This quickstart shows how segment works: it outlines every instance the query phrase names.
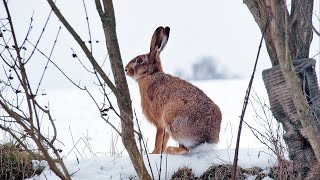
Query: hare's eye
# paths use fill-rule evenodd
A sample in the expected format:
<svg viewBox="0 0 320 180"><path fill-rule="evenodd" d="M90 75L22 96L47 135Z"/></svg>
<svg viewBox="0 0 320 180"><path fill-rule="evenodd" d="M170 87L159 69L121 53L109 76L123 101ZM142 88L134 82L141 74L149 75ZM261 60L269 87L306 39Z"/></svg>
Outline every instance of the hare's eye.
<svg viewBox="0 0 320 180"><path fill-rule="evenodd" d="M137 58L136 61L137 64L142 64L143 62L144 61L140 58Z"/></svg>

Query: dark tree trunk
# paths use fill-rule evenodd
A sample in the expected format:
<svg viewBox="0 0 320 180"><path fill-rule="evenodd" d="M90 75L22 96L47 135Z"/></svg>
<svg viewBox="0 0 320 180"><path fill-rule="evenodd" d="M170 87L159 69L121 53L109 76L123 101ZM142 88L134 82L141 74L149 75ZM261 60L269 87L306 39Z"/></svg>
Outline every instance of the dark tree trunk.
<svg viewBox="0 0 320 180"><path fill-rule="evenodd" d="M303 127L300 121L300 118L294 105L291 93L291 89L287 86L284 76L279 65L263 71L263 78L269 97L271 110L276 120L280 122L283 126L285 133L283 137L288 147L289 156L293 163L293 169L296 173L297 179L304 179L309 176L314 178L320 176L318 168L318 163L313 150L309 142L304 136L303 131ZM299 75L301 81L308 82L308 91L312 92L310 98L314 104L318 104L320 98L318 97L320 92L318 87L316 75L313 70L315 63L314 59L303 59L301 60L293 60L295 68ZM320 129L319 123L316 128ZM318 106L312 106L313 107L320 107Z"/></svg>
<svg viewBox="0 0 320 180"><path fill-rule="evenodd" d="M120 110L121 124L122 129L121 134L122 141L129 155L135 169L140 179L147 180L151 179L151 178L144 164L143 158L139 151L134 137L134 133L133 114L131 100L127 82L125 75L119 46L116 31L116 24L113 5L112 0L103 0L104 11L103 11L100 3L96 0L97 9L99 13L104 31L106 42L112 70L114 77L116 87L119 93L116 96L118 106Z"/></svg>
<svg viewBox="0 0 320 180"><path fill-rule="evenodd" d="M98 73L104 81L116 96L118 106L120 110L121 126L122 130L121 135L122 141L130 157L132 163L140 179L147 180L151 179L151 178L144 164L144 162L135 141L134 134L133 115L130 96L122 62L116 31L116 25L114 12L112 0L102 0L104 7L102 8L100 0L95 0L97 10L100 16L105 35L106 43L109 55L111 66L114 77L115 84L113 84L94 58L92 54L87 47L82 39L64 17L56 6L53 0L47 0L53 11L69 32L72 35L88 58L88 59Z"/></svg>
<svg viewBox="0 0 320 180"><path fill-rule="evenodd" d="M313 36L312 25L308 22L312 22L313 0L293 0L292 3L291 7L291 11L289 19L290 39L290 46L291 58L294 59L299 59L308 58L309 56L309 51L311 43Z"/></svg>
<svg viewBox="0 0 320 180"><path fill-rule="evenodd" d="M291 13L289 14L284 0L243 0L248 7L258 25L262 31L268 19L270 20L270 24L265 35L266 44L267 48L273 68L264 71L263 76L268 93L272 112L275 117L283 126L286 132L284 138L289 150L289 156L293 163L293 167L298 179L315 178L319 178L320 146L320 124L314 112L311 108L315 109L319 109L319 89L315 73L313 61L309 59L309 50L313 34L311 25L313 5L313 0L305 0L302 2L299 0L292 1L291 8ZM299 70L297 75L294 69Z"/></svg>

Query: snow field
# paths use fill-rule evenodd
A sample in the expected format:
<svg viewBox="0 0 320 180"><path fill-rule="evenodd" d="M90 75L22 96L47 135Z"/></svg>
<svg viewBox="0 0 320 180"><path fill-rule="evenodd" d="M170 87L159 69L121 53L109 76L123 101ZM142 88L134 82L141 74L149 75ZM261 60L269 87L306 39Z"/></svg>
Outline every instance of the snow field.
<svg viewBox="0 0 320 180"><path fill-rule="evenodd" d="M84 91L67 89L58 89L48 93L51 112L54 117L58 131L58 138L64 145L60 144L65 160L67 166L74 179L92 179L96 180L103 179L129 179L136 176L135 172L127 154L123 147L121 140L107 123L104 122L100 117L99 111L93 102ZM220 141L217 145L203 144L195 149L190 153L186 155L163 155L161 179L170 178L173 173L180 167L186 166L192 169L196 176L200 176L211 164L231 164L233 161L234 149L241 111L245 93L248 84L248 80L216 80L214 81L202 81L192 82L206 93L214 102L220 106L223 116L220 134ZM242 136L240 145L239 166L246 168L258 166L264 169L274 164L275 160L270 151L254 137L248 127L244 124L242 130ZM133 105L136 112L143 135L147 142L148 152L153 150L155 134L155 127L145 119L141 112L140 103L140 97L137 84L129 79L129 87L131 92ZM153 173L157 180L160 163L160 155L149 154L150 161ZM263 129L257 125L254 119L255 114L250 104L248 104L245 120L251 125L262 131ZM254 90L259 96L259 98L268 100L262 80L254 83ZM46 170L38 179L46 178L50 179L58 179L50 170ZM108 111L109 119L116 127L119 127L119 119L110 111ZM90 88L91 91L97 98L100 91ZM178 145L170 138L168 145ZM145 154L144 159L149 172L150 170ZM115 106L116 106L114 97L110 97Z"/></svg>

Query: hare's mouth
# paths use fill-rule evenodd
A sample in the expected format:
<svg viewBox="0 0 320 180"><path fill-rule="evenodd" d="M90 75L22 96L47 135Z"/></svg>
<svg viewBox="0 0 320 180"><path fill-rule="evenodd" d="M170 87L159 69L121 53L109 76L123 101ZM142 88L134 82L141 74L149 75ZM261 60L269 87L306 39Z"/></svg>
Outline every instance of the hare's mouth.
<svg viewBox="0 0 320 180"><path fill-rule="evenodd" d="M134 74L136 75L131 76L133 79L137 81L139 79L147 75L147 70L139 73Z"/></svg>
<svg viewBox="0 0 320 180"><path fill-rule="evenodd" d="M139 79L147 74L147 70L141 71L143 72L136 71L132 68L128 67L130 68L125 68L125 71L126 75L134 79L134 80L138 80Z"/></svg>

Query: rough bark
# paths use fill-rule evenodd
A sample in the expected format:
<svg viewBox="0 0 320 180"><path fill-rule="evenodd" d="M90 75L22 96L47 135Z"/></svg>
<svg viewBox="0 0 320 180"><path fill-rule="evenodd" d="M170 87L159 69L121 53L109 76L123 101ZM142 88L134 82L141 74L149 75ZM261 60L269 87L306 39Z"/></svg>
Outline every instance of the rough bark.
<svg viewBox="0 0 320 180"><path fill-rule="evenodd" d="M290 46L289 44L292 59L300 59L309 57L309 51L311 42L313 37L312 24L310 24L310 23L312 19L313 4L313 0L293 0L291 6L291 11L290 16L288 20L290 33Z"/></svg>
<svg viewBox="0 0 320 180"><path fill-rule="evenodd" d="M116 96L117 100L118 106L120 110L121 121L122 135L122 141L128 153L136 171L141 179L151 179L150 175L145 167L144 163L138 148L137 147L136 142L134 138L133 123L133 115L131 102L130 95L125 75L116 32L116 24L112 0L102 0L104 9L103 11L100 0L96 0L96 5L98 12L100 16L105 35L106 43L113 73L116 87L120 93L120 96Z"/></svg>
<svg viewBox="0 0 320 180"><path fill-rule="evenodd" d="M243 0L243 1L247 6L253 16L261 31L262 32L265 28L264 26L267 24L267 19L271 17L271 12L269 12L269 10L270 6L269 1L261 0ZM276 51L274 43L274 38L270 30L271 26L266 27L266 31L264 37L267 49L272 65L273 66L275 66L279 64L279 62Z"/></svg>
<svg viewBox="0 0 320 180"><path fill-rule="evenodd" d="M308 58L310 45L312 38L312 27L308 21L312 19L313 0L307 0L302 3L298 0L292 1L292 7L290 15L289 14L284 0L276 0L272 1L266 0L243 0L248 7L259 27L263 30L263 25L267 18L271 18L270 25L267 29L267 33L265 36L267 48L273 66L279 65L284 79L298 118L298 122L291 121L289 117L293 115L288 113L288 109L282 109L285 116L275 118L282 123L287 132L284 138L289 148L289 154L294 163L294 167L298 174L298 178L304 178L313 176L311 169L315 164L317 158L319 167L320 159L320 136L319 123L309 106L306 95L301 88L305 89L309 82L301 82L297 76L292 63L292 59ZM269 94L269 99L271 99L272 94ZM282 98L274 96L272 98ZM310 70L315 71L314 68Z"/></svg>
<svg viewBox="0 0 320 180"><path fill-rule="evenodd" d="M299 172L296 176L305 177L316 177L320 176L319 171L313 171L311 168L318 166L318 162L315 156L312 148L309 142L302 135L304 134L300 131L303 129L300 120L300 118L295 107L291 93L291 90L286 83L284 76L279 65L263 71L263 78L269 97L271 110L276 120L280 122L283 126L285 133L283 137L288 147L289 155L290 158L293 162L294 171ZM316 75L313 70L316 60L310 59L293 60L295 69L301 80L308 81L308 89L305 90L310 96L310 106L315 109L319 108L320 92ZM320 131L320 125L318 122L317 126Z"/></svg>

